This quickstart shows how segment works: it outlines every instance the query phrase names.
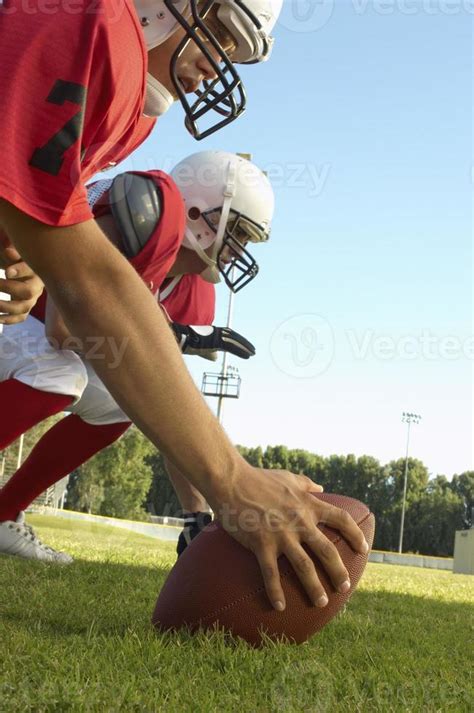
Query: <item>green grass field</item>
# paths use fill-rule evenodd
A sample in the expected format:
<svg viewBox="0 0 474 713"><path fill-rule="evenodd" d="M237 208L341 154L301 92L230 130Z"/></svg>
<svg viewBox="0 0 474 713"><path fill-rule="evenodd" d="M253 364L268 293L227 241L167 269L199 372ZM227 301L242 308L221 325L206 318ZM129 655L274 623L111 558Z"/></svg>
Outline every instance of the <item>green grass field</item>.
<svg viewBox="0 0 474 713"><path fill-rule="evenodd" d="M370 564L347 610L307 644L300 646L273 644L261 650L251 650L246 644L229 641L219 632L208 636L157 636L150 627L150 617L157 594L174 560L174 546L113 528L35 515L29 519L46 543L74 554L76 563L62 568L0 556L0 711L95 711L250 712L417 711L454 711L458 713L473 711L473 578L434 570Z"/></svg>

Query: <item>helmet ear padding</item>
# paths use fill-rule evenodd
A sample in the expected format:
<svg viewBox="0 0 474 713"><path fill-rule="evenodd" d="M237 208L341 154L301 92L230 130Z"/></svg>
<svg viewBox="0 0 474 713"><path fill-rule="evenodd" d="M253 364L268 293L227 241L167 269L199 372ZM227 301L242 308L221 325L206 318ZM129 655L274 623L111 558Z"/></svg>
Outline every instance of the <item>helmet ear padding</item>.
<svg viewBox="0 0 474 713"><path fill-rule="evenodd" d="M122 238L124 254L130 259L139 254L155 231L159 222L162 211L162 197L161 192L155 182L150 178L131 173L123 173L114 178L109 191L109 201L112 214Z"/></svg>
<svg viewBox="0 0 474 713"><path fill-rule="evenodd" d="M177 19L164 0L134 0L135 8L144 36L148 51L152 49L166 41L170 35L174 32L178 24ZM173 0L173 4L178 12L186 16L189 12L189 0Z"/></svg>
<svg viewBox="0 0 474 713"><path fill-rule="evenodd" d="M201 248L205 250L211 246L215 239L215 234L205 220L202 214L207 210L208 206L203 197L198 196L195 192L188 195L185 200L187 224L187 229L182 245L187 248L195 249L195 245L194 241L189 241L187 234L191 232ZM177 182L178 187L183 195L179 182ZM198 186L195 190L200 190Z"/></svg>
<svg viewBox="0 0 474 713"><path fill-rule="evenodd" d="M201 215L201 211L196 206L192 206L188 211L188 216L189 220L193 221L199 219Z"/></svg>

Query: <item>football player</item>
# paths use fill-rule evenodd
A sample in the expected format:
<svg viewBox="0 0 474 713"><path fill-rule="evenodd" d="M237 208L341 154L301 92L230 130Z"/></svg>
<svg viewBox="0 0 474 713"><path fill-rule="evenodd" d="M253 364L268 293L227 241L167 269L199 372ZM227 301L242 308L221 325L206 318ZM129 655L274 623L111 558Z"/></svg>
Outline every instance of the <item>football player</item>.
<svg viewBox="0 0 474 713"><path fill-rule="evenodd" d="M90 216L84 204L84 183L97 170L112 166L124 158L150 134L156 119L164 114L178 98L185 111L185 125L196 139L202 139L242 115L246 105L246 93L235 65L266 61L271 55L273 39L269 34L279 14L282 0L138 0L116 4L112 9L101 2L71 13L58 7L44 12L40 6L24 8L21 3L11 0L0 5L0 48L3 52L0 79L11 119L4 127L4 134L16 139L2 149L3 164L14 166L19 161L12 154L23 143L21 191L11 180L0 181L0 195L28 214L50 224L62 225L68 223L66 204L83 202L82 215L84 220ZM14 323L24 319L42 288L38 279L31 274L0 228L0 267L11 267L6 276L0 273L0 293L9 293L15 298L15 305L3 305L4 323ZM47 185L29 187L25 181L25 171L32 184L46 180ZM22 116L20 131L16 131L16 118ZM10 111L12 94L15 98L15 112ZM198 122L207 121L207 126L199 129ZM20 60L15 65L15 53L20 53ZM61 128L61 115L68 119ZM193 102L188 99L189 93L195 93ZM50 86L50 94L45 93L45 86Z"/></svg>
<svg viewBox="0 0 474 713"><path fill-rule="evenodd" d="M267 178L257 167L238 156L220 151L208 151L195 154L180 162L171 173L182 187L179 193L174 181L160 170L120 174L112 180L101 180L89 186L88 199L96 220L111 241L129 261L156 297L168 316L182 352L214 360L218 351L228 351L242 358L254 355L254 348L246 339L232 330L214 327L215 297L214 284L223 277L235 292L256 277L258 266L245 245L266 241L269 237L274 205L273 191ZM52 427L39 441L26 461L0 493L0 552L28 558L67 563L71 557L42 544L25 520L23 512L38 495L123 434L131 423L90 367L94 355L89 353L89 362L67 347L77 348L57 311L45 293L23 325L6 326L0 338L0 399L5 402L12 388L22 398L9 411L1 432L0 449L6 447L20 432L35 425L37 397L53 393L64 397L63 407L72 414ZM179 540L178 555L210 519L206 501L171 462L167 467L185 512L186 527ZM51 348L46 335L61 349ZM204 186L200 178L204 173L207 179Z"/></svg>
<svg viewBox="0 0 474 713"><path fill-rule="evenodd" d="M214 114L217 118L212 131L242 114L245 103L241 82L231 64L235 62L258 62L269 56L271 44L268 33L277 16L271 0L181 0L151 0L134 4L127 0L118 6L103 0L74 14L59 3L56 14L26 11L21 0L5 0L0 9L0 102L3 127L0 160L0 229L44 283L70 332L84 344L89 335L109 335L93 364L96 372L128 415L203 494L230 533L258 557L269 599L280 611L285 605L277 564L278 554L286 553L314 603L324 607L328 597L302 544L306 543L323 559L335 588L348 589L348 574L338 554L316 526L321 519L340 530L356 550L367 551L362 532L342 510L329 507L310 496L316 485L304 477L252 468L240 456L206 406L184 366L172 334L161 311L153 309L153 298L131 267L100 231L88 206L85 182L100 169L124 158L146 138L155 124L147 105L165 88L185 105L187 127L197 136L209 133L198 128L198 122ZM46 394L38 411L43 418L63 407L59 394ZM241 517L250 507L259 525L250 532L243 528ZM111 344L121 344L125 337L129 342L116 369ZM155 359L150 362L146 341L155 344ZM268 520L268 512L278 512L279 528ZM197 98L186 107L185 93L196 91ZM162 85L153 87L147 75L147 68ZM215 23L221 42L213 35L211 23ZM179 419L173 406L180 403Z"/></svg>

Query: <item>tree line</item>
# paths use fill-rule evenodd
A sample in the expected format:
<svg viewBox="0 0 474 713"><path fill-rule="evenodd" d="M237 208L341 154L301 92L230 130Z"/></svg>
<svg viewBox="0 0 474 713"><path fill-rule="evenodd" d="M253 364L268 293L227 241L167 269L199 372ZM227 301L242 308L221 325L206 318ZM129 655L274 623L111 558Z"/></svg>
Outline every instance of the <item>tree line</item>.
<svg viewBox="0 0 474 713"><path fill-rule="evenodd" d="M131 428L119 441L93 458L71 475L65 507L87 512L131 519L148 519L150 514L178 517L182 514L179 503L165 471L162 457L137 429ZM326 492L344 494L365 502L376 516L376 531L374 548L393 551L398 549L405 463L404 457L383 465L373 456L335 455L324 457L304 450L278 445L265 448L237 446L243 456L251 465L271 469L283 469L298 473L303 473L322 486ZM427 468L420 460L409 458L403 551L429 555L452 556L455 531L471 527L471 512L474 505L474 470L454 475L450 481L443 475L430 478Z"/></svg>

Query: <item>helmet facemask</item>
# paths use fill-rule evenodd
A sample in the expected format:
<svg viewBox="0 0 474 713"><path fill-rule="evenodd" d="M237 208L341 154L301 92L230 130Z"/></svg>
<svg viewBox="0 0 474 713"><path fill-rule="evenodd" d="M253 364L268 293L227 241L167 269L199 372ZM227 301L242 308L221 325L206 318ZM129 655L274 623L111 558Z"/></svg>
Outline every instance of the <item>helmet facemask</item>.
<svg viewBox="0 0 474 713"><path fill-rule="evenodd" d="M210 259L224 279L230 290L235 293L242 289L257 276L259 269L257 262L246 248L248 242L256 243L268 241L270 232L242 214L230 209L223 230L220 225L224 214L224 207L204 212L201 215L211 230L217 234Z"/></svg>
<svg viewBox="0 0 474 713"><path fill-rule="evenodd" d="M215 0L208 0L198 9L198 0L190 0L190 17L186 18L174 5L172 0L164 0L166 6L187 33L173 54L170 65L170 76L186 115L185 124L189 132L199 141L235 120L246 110L246 93L241 79L230 57L219 41L217 32L212 30L205 21L213 7L219 7ZM193 102L189 101L184 88L178 78L177 69L178 61L191 40L196 44L218 77L213 81L204 80L201 87L195 92L196 98ZM261 28L261 23L240 0L236 0L236 3L255 25L258 32ZM201 130L198 126L199 121L213 112L219 116L211 125ZM211 54L210 47L220 56L220 62Z"/></svg>

